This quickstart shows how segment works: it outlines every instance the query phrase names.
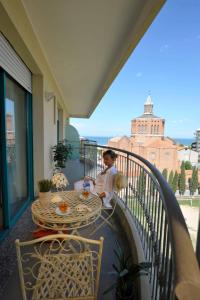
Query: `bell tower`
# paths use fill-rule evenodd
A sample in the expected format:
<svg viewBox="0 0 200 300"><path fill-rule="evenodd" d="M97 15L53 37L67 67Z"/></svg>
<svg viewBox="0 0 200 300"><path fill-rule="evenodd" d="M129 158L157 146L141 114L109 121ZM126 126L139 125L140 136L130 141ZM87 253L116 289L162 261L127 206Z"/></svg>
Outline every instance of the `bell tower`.
<svg viewBox="0 0 200 300"><path fill-rule="evenodd" d="M148 114L153 115L153 103L150 95L148 95L146 102L144 104L144 115L150 115Z"/></svg>
<svg viewBox="0 0 200 300"><path fill-rule="evenodd" d="M155 116L153 112L153 102L151 98L150 94L149 94L144 104L144 110L143 115L140 116L132 120L131 125L131 136L142 142L146 141L150 138L155 137L162 137L164 136L164 132L165 120L162 118Z"/></svg>

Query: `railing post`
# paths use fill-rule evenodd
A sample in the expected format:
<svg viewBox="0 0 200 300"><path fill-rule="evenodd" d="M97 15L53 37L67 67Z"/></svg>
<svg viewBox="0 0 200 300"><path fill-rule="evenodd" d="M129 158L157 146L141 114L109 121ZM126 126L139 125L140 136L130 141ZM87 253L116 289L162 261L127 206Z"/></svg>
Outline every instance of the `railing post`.
<svg viewBox="0 0 200 300"><path fill-rule="evenodd" d="M128 180L128 177L129 173L128 175L129 169L129 154L127 154L126 158L127 162L126 167L126 174ZM126 189L125 200L125 205L127 209L128 197L128 190L129 186L127 185Z"/></svg>
<svg viewBox="0 0 200 300"><path fill-rule="evenodd" d="M84 164L84 178L86 175L86 148L84 147L86 147L84 142L83 144L83 150Z"/></svg>
<svg viewBox="0 0 200 300"><path fill-rule="evenodd" d="M197 236L196 249L196 253L199 265L200 267L200 207L199 210L199 214L198 227Z"/></svg>

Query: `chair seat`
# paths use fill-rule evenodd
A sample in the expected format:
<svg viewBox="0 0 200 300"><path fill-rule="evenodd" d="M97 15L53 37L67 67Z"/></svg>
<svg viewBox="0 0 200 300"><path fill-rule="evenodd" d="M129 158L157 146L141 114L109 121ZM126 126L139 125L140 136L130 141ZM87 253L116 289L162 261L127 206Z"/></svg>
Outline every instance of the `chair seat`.
<svg viewBox="0 0 200 300"><path fill-rule="evenodd" d="M94 286L95 284L94 280L92 276L93 272L93 268L92 255L90 252L82 252L84 253L66 254L57 254L45 255L41 257L39 271L32 298L32 300L48 300L57 299L55 300L64 299L95 299L94 290L95 290Z"/></svg>
<svg viewBox="0 0 200 300"><path fill-rule="evenodd" d="M114 208L111 206L107 207L109 206L104 206L103 204L102 209L103 210L112 210Z"/></svg>

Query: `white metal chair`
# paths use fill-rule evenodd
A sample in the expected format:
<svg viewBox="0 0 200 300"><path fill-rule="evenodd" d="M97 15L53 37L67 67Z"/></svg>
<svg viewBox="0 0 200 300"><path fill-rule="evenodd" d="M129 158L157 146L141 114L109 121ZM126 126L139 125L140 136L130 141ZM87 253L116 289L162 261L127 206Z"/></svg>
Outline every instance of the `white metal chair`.
<svg viewBox="0 0 200 300"><path fill-rule="evenodd" d="M98 240L91 240L77 236L61 234L56 234L34 240L23 242L16 240L16 244L17 256L20 280L23 298L23 300L51 300L55 299L57 300L66 299L74 300L83 299L92 300L97 299L103 244L103 237Z"/></svg>
<svg viewBox="0 0 200 300"><path fill-rule="evenodd" d="M121 172L117 172L114 176L113 184L113 188L115 192L111 201L112 207L106 208L108 207L102 206L102 208L100 218L100 222L96 228L90 233L90 237L91 236L95 233L103 226L107 224L109 226L115 231L117 231L117 230L113 224L111 223L111 219L115 211L117 204L117 202L118 192L123 189L127 187L127 177L122 174Z"/></svg>
<svg viewBox="0 0 200 300"><path fill-rule="evenodd" d="M117 203L117 194L114 194L114 195L111 201L112 201L112 207L106 208L108 207L102 206L101 213L101 214L98 220L99 222L99 223L95 228L90 234L89 236L91 236L95 234L101 227L107 224L109 226L115 231L117 231L116 227L112 224L110 220L115 212L116 207Z"/></svg>

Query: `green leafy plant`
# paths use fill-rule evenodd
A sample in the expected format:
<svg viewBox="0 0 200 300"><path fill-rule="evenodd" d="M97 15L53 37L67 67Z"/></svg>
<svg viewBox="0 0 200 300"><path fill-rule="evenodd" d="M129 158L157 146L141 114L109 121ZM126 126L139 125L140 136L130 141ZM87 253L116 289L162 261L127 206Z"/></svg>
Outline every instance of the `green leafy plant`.
<svg viewBox="0 0 200 300"><path fill-rule="evenodd" d="M173 187L173 182L174 174L173 170L171 170L169 175L168 182L171 188Z"/></svg>
<svg viewBox="0 0 200 300"><path fill-rule="evenodd" d="M44 193L45 192L49 192L51 189L53 185L52 186L52 181L47 179L45 179L38 181L38 183L39 191Z"/></svg>
<svg viewBox="0 0 200 300"><path fill-rule="evenodd" d="M60 168L64 168L65 166L66 161L71 157L72 153L72 146L69 144L67 144L67 140L62 140L64 141L59 141L53 148L53 159L56 164L55 166Z"/></svg>
<svg viewBox="0 0 200 300"><path fill-rule="evenodd" d="M172 185L172 189L174 193L175 193L178 187L178 182L179 176L177 172L178 171L176 171L173 178Z"/></svg>
<svg viewBox="0 0 200 300"><path fill-rule="evenodd" d="M185 161L185 166L184 164L185 170L192 170L193 169L192 165L190 161Z"/></svg>
<svg viewBox="0 0 200 300"><path fill-rule="evenodd" d="M141 170L140 174L138 179L137 186L138 195L140 196L144 196L146 188L146 172L145 174L144 170Z"/></svg>
<svg viewBox="0 0 200 300"><path fill-rule="evenodd" d="M179 193L180 195L184 195L186 187L185 178L186 178L184 164L182 164L181 167L181 173L179 175L178 183Z"/></svg>
<svg viewBox="0 0 200 300"><path fill-rule="evenodd" d="M131 256L127 256L123 251L118 242L116 240L116 249L118 250L114 250L114 253L117 260L117 263L112 265L114 270L115 271L110 273L116 275L116 282L110 286L107 290L104 291L104 295L110 292L114 289L115 289L116 293L116 299L121 300L129 300L134 299L134 295L136 298L135 291L135 283L137 278L142 275L148 275L149 270L151 266L151 263L147 262L142 262L138 264L133 264Z"/></svg>
<svg viewBox="0 0 200 300"><path fill-rule="evenodd" d="M167 181L168 177L168 171L165 167L165 169L163 169L162 174L163 176Z"/></svg>
<svg viewBox="0 0 200 300"><path fill-rule="evenodd" d="M193 168L192 172L192 176L189 180L189 185L190 195L192 195L193 196L195 192L198 188L198 169L194 167Z"/></svg>

